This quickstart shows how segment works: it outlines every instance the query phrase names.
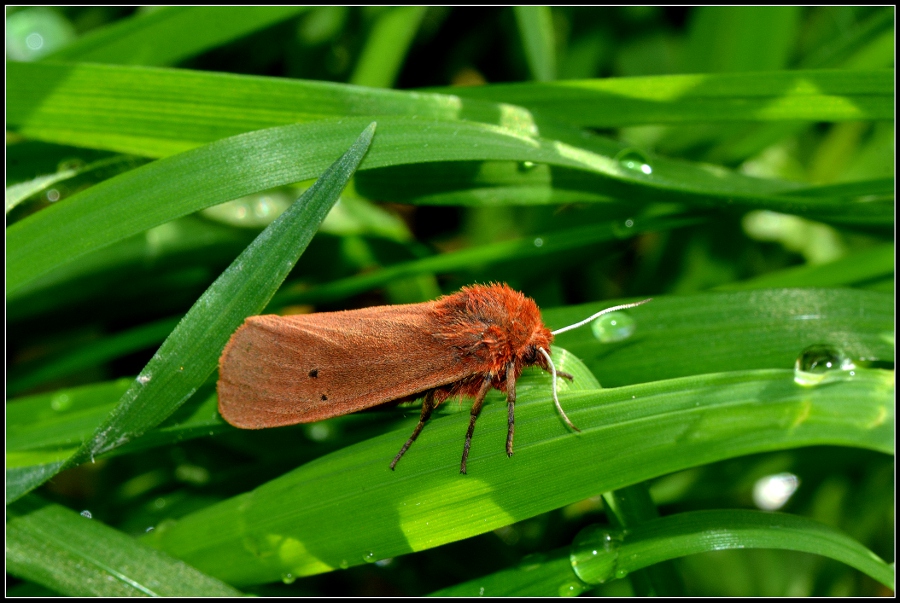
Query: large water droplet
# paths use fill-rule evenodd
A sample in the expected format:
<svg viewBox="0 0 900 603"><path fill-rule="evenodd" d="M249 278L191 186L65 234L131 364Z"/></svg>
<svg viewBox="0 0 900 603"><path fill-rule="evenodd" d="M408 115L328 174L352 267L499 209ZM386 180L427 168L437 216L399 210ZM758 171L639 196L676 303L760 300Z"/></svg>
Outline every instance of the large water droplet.
<svg viewBox="0 0 900 603"><path fill-rule="evenodd" d="M795 361L795 382L804 386L810 386L817 385L825 381L830 381L834 378L843 376L842 373L853 375L852 371L856 368L852 361L838 348L825 344L815 344L804 349Z"/></svg>
<svg viewBox="0 0 900 603"><path fill-rule="evenodd" d="M592 322L591 329L596 339L601 342L606 343L610 343L624 340L631 336L634 332L636 328L636 322L632 316L625 312L613 312L611 313L602 315Z"/></svg>
<svg viewBox="0 0 900 603"><path fill-rule="evenodd" d="M628 148L621 151L617 154L615 158L622 167L630 171L640 173L646 175L651 175L653 171L652 166L648 157L638 150L633 148Z"/></svg>
<svg viewBox="0 0 900 603"><path fill-rule="evenodd" d="M589 584L599 584L616 578L617 571L621 571L617 566L620 548L626 535L624 531L598 525L592 525L583 529L576 537L571 547L570 560L574 571L580 579Z"/></svg>

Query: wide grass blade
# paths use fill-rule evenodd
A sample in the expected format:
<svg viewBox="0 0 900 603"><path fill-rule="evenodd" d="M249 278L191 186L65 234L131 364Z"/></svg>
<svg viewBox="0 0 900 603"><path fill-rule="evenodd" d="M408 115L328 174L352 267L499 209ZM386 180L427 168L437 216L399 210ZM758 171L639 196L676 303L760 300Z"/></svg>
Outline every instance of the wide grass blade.
<svg viewBox="0 0 900 603"><path fill-rule="evenodd" d="M553 410L545 376L534 376L539 385L521 393L517 402L516 454L508 459L502 446L506 431L506 408L498 394L484 408L470 456L468 476L458 475L459 449L468 418L468 408L450 409L431 423L393 473L387 466L408 434L405 427L320 458L254 490L184 518L166 530L158 530L149 536L154 545L234 585L273 581L286 573L299 577L424 549L480 534L603 492L686 468L758 452L825 444L863 447L890 454L893 449L893 372L876 370L838 371L829 382L810 387L796 383L793 370L768 370L707 375L620 388L562 394L561 404L582 433L571 433ZM570 358L562 368L579 364Z"/></svg>

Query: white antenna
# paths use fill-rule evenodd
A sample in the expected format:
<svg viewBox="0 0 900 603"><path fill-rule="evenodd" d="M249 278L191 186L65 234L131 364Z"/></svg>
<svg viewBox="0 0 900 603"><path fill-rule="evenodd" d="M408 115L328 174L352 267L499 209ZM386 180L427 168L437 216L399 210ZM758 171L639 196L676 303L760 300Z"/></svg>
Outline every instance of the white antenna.
<svg viewBox="0 0 900 603"><path fill-rule="evenodd" d="M557 375L554 363L552 361L549 355L542 347L538 346L537 348L547 361L550 367L551 371L553 386L552 390L554 402L557 409L569 426L577 432L582 431L572 423L562 408L559 402L557 392Z"/></svg>
<svg viewBox="0 0 900 603"><path fill-rule="evenodd" d="M651 298L640 301L616 306L600 311L585 319L576 323L551 332L553 336L579 327L584 325L605 314L624 309L635 307L646 303L653 300ZM570 420L559 403L557 391L557 372L550 356L542 347L538 346L537 350L544 356L550 367L552 378L553 387L552 389L553 399L557 409L568 425L570 427L577 432L581 432Z"/></svg>
<svg viewBox="0 0 900 603"><path fill-rule="evenodd" d="M584 325L605 314L624 309L635 307L646 303L653 300L651 298L640 301L616 306L600 311L585 319L577 323L552 331L553 336L579 327Z"/></svg>

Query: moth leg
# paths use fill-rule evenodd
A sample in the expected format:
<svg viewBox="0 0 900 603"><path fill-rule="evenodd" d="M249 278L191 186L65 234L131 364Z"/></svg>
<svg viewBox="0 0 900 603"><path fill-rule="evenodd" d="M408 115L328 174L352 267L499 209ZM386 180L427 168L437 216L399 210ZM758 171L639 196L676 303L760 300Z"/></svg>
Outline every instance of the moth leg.
<svg viewBox="0 0 900 603"><path fill-rule="evenodd" d="M485 396L490 389L492 380L489 375L484 380L477 394L470 412L470 423L467 431L461 463L460 473L466 474L466 465L472 438L476 421L481 410Z"/></svg>
<svg viewBox="0 0 900 603"><path fill-rule="evenodd" d="M508 406L508 432L506 445L506 449L508 457L513 456L513 441L515 428L514 409L516 398L514 367L514 363L510 362L507 366L506 377L507 396Z"/></svg>
<svg viewBox="0 0 900 603"><path fill-rule="evenodd" d="M561 377L566 379L570 381L574 381L574 377L570 374L562 371L557 370L556 372L558 377Z"/></svg>
<svg viewBox="0 0 900 603"><path fill-rule="evenodd" d="M437 406L433 401L434 395L434 391L429 391L425 396L419 421L412 434L405 444L402 447L390 465L390 469L393 470L400 459L416 439L422 430L426 421L429 419L432 412Z"/></svg>

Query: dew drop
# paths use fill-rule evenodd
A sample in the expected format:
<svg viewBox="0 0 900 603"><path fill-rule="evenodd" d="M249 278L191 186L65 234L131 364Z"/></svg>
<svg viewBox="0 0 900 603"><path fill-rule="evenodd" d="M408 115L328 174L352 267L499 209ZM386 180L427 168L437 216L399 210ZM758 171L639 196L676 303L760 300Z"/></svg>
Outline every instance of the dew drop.
<svg viewBox="0 0 900 603"><path fill-rule="evenodd" d="M635 222L633 218L628 218L619 222L618 221L613 224L613 234L617 237L621 239L629 238L635 236Z"/></svg>
<svg viewBox="0 0 900 603"><path fill-rule="evenodd" d="M329 425L321 423L313 423L306 426L305 432L307 437L311 440L317 442L322 442L327 440L334 435L333 430Z"/></svg>
<svg viewBox="0 0 900 603"><path fill-rule="evenodd" d="M625 312L613 312L611 313L602 315L592 322L591 329L596 339L603 343L609 343L621 341L630 337L636 329L636 321L632 316Z"/></svg>
<svg viewBox="0 0 900 603"><path fill-rule="evenodd" d="M586 586L584 584L573 581L572 582L568 582L561 585L558 591L558 595L562 597L574 597L579 595L586 590Z"/></svg>
<svg viewBox="0 0 900 603"><path fill-rule="evenodd" d="M620 547L625 539L625 532L599 525L592 525L583 529L575 538L571 547L570 560L574 571L581 580L589 584L601 584L616 577L619 553Z"/></svg>
<svg viewBox="0 0 900 603"><path fill-rule="evenodd" d="M363 560L367 563L373 563L379 560L377 558L376 556L373 552L369 551L363 555Z"/></svg>
<svg viewBox="0 0 900 603"><path fill-rule="evenodd" d="M542 247L544 243L544 242L542 238L538 237L539 238L535 238L533 242L535 247Z"/></svg>
<svg viewBox="0 0 900 603"><path fill-rule="evenodd" d="M524 172L531 171L536 167L536 163L529 161L523 161L518 164L519 171Z"/></svg>
<svg viewBox="0 0 900 603"><path fill-rule="evenodd" d="M88 510L84 510L79 514L83 517L88 519L92 519L92 515L90 511Z"/></svg>
<svg viewBox="0 0 900 603"><path fill-rule="evenodd" d="M282 582L285 584L291 584L296 580L296 576L290 573L286 573L282 574Z"/></svg>
<svg viewBox="0 0 900 603"><path fill-rule="evenodd" d="M621 151L617 154L615 158L622 167L632 172L636 172L646 175L651 175L653 171L650 161L641 151L633 148L628 148Z"/></svg>
<svg viewBox="0 0 900 603"><path fill-rule="evenodd" d="M804 349L796 359L794 369L796 383L805 386L817 385L825 381L831 381L833 377L838 377L847 372L851 377L856 366L842 351L835 347L825 344L815 344Z"/></svg>
<svg viewBox="0 0 900 603"><path fill-rule="evenodd" d="M345 569L349 568L349 563L346 559L342 559L339 564L340 569Z"/></svg>

